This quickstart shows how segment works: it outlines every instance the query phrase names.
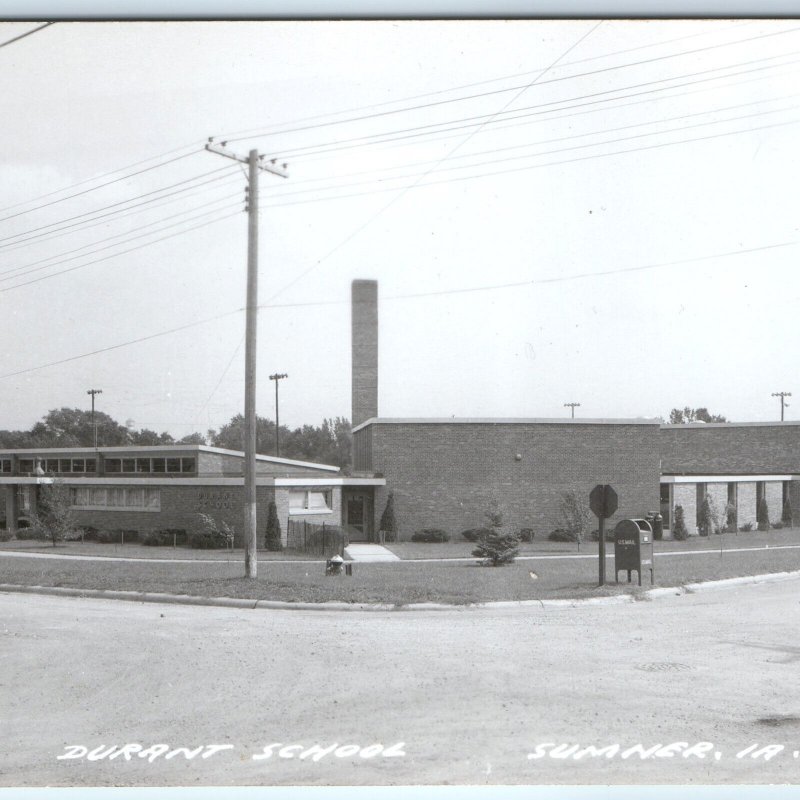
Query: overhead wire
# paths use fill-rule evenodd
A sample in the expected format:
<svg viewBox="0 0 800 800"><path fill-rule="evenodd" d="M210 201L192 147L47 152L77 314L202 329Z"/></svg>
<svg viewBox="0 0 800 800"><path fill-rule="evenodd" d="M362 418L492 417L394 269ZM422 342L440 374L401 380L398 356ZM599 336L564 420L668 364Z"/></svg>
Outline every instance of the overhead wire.
<svg viewBox="0 0 800 800"><path fill-rule="evenodd" d="M13 43L32 35L54 24L54 22L47 22L31 30L0 43L0 48L6 47Z"/></svg>
<svg viewBox="0 0 800 800"><path fill-rule="evenodd" d="M497 95L517 91L525 91L533 85L538 87L570 80L602 74L611 71L649 64L668 59L676 58L772 37L785 35L800 31L800 26L788 29L761 34L743 39L665 55L619 65L615 65L572 75L558 77L500 89L408 107L358 116L345 119L295 127L275 132L267 132L239 137L226 137L227 142L233 142L299 132L372 119L403 113L413 110L419 110ZM550 71L554 67L548 67L546 71Z"/></svg>

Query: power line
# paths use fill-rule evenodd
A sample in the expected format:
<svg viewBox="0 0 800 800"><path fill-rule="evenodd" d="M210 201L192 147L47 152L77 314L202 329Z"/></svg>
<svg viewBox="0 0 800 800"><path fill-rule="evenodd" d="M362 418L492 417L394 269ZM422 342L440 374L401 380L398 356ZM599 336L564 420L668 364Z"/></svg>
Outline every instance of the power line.
<svg viewBox="0 0 800 800"><path fill-rule="evenodd" d="M11 44L36 33L54 24L54 22L48 22L22 34L0 43L0 48L5 47Z"/></svg>
<svg viewBox="0 0 800 800"><path fill-rule="evenodd" d="M188 156L200 151L201 143L195 143L170 150L155 156L140 160L127 165L75 183L60 188L8 206L0 208L0 213L49 197L96 180L101 180L104 178L154 160L179 152L192 146L192 152L185 154Z"/></svg>
<svg viewBox="0 0 800 800"><path fill-rule="evenodd" d="M784 248L797 246L800 242L796 241L790 241L666 262L661 262L620 268L593 273L578 273L526 281L484 285L476 287L440 290L384 296L381 300L390 301L456 295L499 290L524 288L530 286L551 284L666 268ZM244 306L230 311L180 326L78 355L1 375L0 380L40 370L89 357L179 332L243 312ZM270 303L260 304L257 308L286 309L342 305L346 305L348 301L305 301L293 303ZM235 350L229 364L237 354Z"/></svg>
<svg viewBox="0 0 800 800"><path fill-rule="evenodd" d="M628 125L559 137L522 144L471 153L450 157L456 159L474 158L492 153L504 152L622 131L645 126L677 121L710 114L797 97L797 93L767 100L762 100L651 121L634 123ZM447 167L440 171L471 168L504 161L530 158L582 148L595 147L648 136L657 136L703 126L720 124L797 109L797 105L790 107L757 112L753 114L708 121L666 130L657 130L628 137L623 137L606 141L589 143L572 147L538 153L524 154L506 159L497 159L482 163ZM275 193L274 196L280 198L301 194L329 191L373 183L378 180L402 180L415 175L401 175L401 176L378 178L346 184L337 184L286 192ZM351 174L355 176L423 166L433 162L427 161L363 171ZM313 183L325 180L332 180L352 175L308 179L297 183Z"/></svg>
<svg viewBox="0 0 800 800"><path fill-rule="evenodd" d="M22 211L0 218L0 223L48 207L52 205L72 199L100 189L121 181L130 179L132 177L166 166L195 154L195 152L191 152L183 155L177 156L161 163L124 175L99 185L40 205L33 208Z"/></svg>
<svg viewBox="0 0 800 800"><path fill-rule="evenodd" d="M228 138L228 143L247 139L260 138L289 133L293 133L387 116L459 102L467 101L529 88L534 82L526 84L444 100L437 101L394 110L378 112L345 119L291 128L275 132L258 133L248 136ZM620 65L616 65L567 76L535 82L539 86L601 74L611 71L653 63L667 59L676 58L772 37L784 35L798 31L800 27L796 27L785 30L772 32L734 41L652 58ZM546 72L553 68L548 66ZM289 156L289 152L282 155Z"/></svg>
<svg viewBox="0 0 800 800"><path fill-rule="evenodd" d="M599 153L580 157L524 166L485 173L440 179L421 183L419 180L404 187L387 187L361 192L282 203L273 203L263 204L265 208L297 205L366 196L372 194L427 187L525 171L586 161L598 158L604 158L644 151L720 138L725 136L749 133L797 124L800 119L784 122L680 140L672 142L666 142L604 153ZM591 145L596 146L610 142ZM577 149L573 147L564 150Z"/></svg>
<svg viewBox="0 0 800 800"><path fill-rule="evenodd" d="M218 177L190 187L144 201L135 205L145 205L151 202L160 200L171 195L180 194L188 189L194 189L198 186L213 182L225 176L218 174L222 172L230 172L233 167L225 166L218 169L203 173L167 186L120 201L113 203L76 215L6 237L0 238L0 243L21 237L74 220L93 215L90 221L113 215L118 212L110 211L104 215L97 212L128 204L135 200L164 192L169 189L190 183L211 175L218 175ZM20 241L27 241L38 238L35 236L30 236ZM60 231L74 226L74 225L68 225L56 229ZM0 250L6 249L10 245L0 245ZM10 244L17 244L20 242L13 242Z"/></svg>
<svg viewBox="0 0 800 800"><path fill-rule="evenodd" d="M143 233L140 233L122 241L99 248L90 252L71 256L58 261L40 266L34 266L40 262L34 262L24 267L18 267L4 272L0 272L0 276L13 272L19 273L8 277L0 277L0 283L12 280L17 280L22 277L55 267L86 256L95 254L111 248L120 246L128 243L184 224L213 214L217 214L221 211L223 211L233 207L230 203L223 208L207 211L189 218L164 226L155 230L147 230ZM41 280L59 275L66 271L72 271L97 262L89 262L89 264L77 266L68 270L56 272L43 277ZM151 223L150 225L142 226L142 229L149 228L159 223ZM77 249L81 250L99 243L94 243ZM44 261L50 261L58 256L54 256L48 259L44 259ZM117 238L125 234L119 234L111 238ZM28 267L35 267L29 270ZM76 251L67 251L71 253ZM28 284L19 284L23 286Z"/></svg>
<svg viewBox="0 0 800 800"><path fill-rule="evenodd" d="M708 77L677 84L589 102L583 102L557 108L547 108L604 96L683 79L760 63L799 54L800 50L683 74L532 105L502 113L511 115L498 120L499 113L478 115L353 138L333 140L287 151L286 157L315 156L373 145L380 145L408 138L418 138L430 134L460 130L472 127L484 120L493 119L493 124L574 109L601 103L641 96L765 70L797 63L797 59L775 65L768 65L717 76ZM446 125L456 126L437 131Z"/></svg>
<svg viewBox="0 0 800 800"><path fill-rule="evenodd" d="M238 211L231 214L217 218L189 228L168 235L144 244L107 256L48 275L37 278L5 288L0 289L0 293L3 293L26 286L38 283L44 280L71 272L127 254L166 240L215 223L239 215Z"/></svg>
<svg viewBox="0 0 800 800"><path fill-rule="evenodd" d="M299 118L282 123L276 124L281 126L292 125L324 119L339 114L352 113L425 98L513 79L525 77L539 72L542 68L535 69L471 83L383 102L348 108L339 111ZM680 41L718 33L721 29L716 29L660 41L577 60L561 63L561 68L590 62L645 49L662 46ZM217 140L247 134L257 133L265 129L263 127L231 131L213 138ZM744 27L755 24L758 20L743 21L722 30L728 30L732 28ZM285 131L275 130L276 135Z"/></svg>

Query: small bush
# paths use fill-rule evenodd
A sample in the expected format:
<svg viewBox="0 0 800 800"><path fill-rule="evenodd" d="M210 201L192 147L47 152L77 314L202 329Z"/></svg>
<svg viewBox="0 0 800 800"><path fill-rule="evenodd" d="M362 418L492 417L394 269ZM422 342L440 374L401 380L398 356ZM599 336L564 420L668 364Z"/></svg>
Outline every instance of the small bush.
<svg viewBox="0 0 800 800"><path fill-rule="evenodd" d="M234 532L232 527L224 521L218 521L209 515L200 513L200 519L201 527L199 531L193 532L189 537L189 545L196 549L218 549L227 547L232 545L234 537Z"/></svg>
<svg viewBox="0 0 800 800"><path fill-rule="evenodd" d="M276 505L274 501L270 501L268 507L265 544L267 550L273 552L280 552L283 548L282 535L280 521L278 517Z"/></svg>
<svg viewBox="0 0 800 800"><path fill-rule="evenodd" d="M97 541L98 531L97 527L89 526L83 526L78 529L79 534L82 530L84 541Z"/></svg>
<svg viewBox="0 0 800 800"><path fill-rule="evenodd" d="M107 530L99 530L96 535L96 541L100 543L107 544L114 542L115 538L115 532Z"/></svg>
<svg viewBox="0 0 800 800"><path fill-rule="evenodd" d="M577 538L576 533L562 528L553 530L548 536L548 539L552 541L563 542L576 542Z"/></svg>
<svg viewBox="0 0 800 800"><path fill-rule="evenodd" d="M28 527L26 528L21 528L17 530L16 535L17 540L27 540L44 541L48 539L47 532L36 527Z"/></svg>
<svg viewBox="0 0 800 800"><path fill-rule="evenodd" d="M155 532L160 536L161 544L165 546L182 545L186 545L188 541L187 532L185 529L171 528L161 529Z"/></svg>
<svg viewBox="0 0 800 800"><path fill-rule="evenodd" d="M779 530L784 528L784 524L781 520L771 524L772 529L774 529Z"/></svg>
<svg viewBox="0 0 800 800"><path fill-rule="evenodd" d="M463 531L461 534L463 538L470 542L477 542L485 538L491 533L491 529L487 528L474 528Z"/></svg>
<svg viewBox="0 0 800 800"><path fill-rule="evenodd" d="M605 542L615 542L615 534L613 528L606 528L605 532ZM590 541L599 542L600 536L599 528L593 530L589 535Z"/></svg>
<svg viewBox="0 0 800 800"><path fill-rule="evenodd" d="M785 527L791 527L793 523L792 509L790 499L788 496L783 506L781 521L783 522Z"/></svg>
<svg viewBox="0 0 800 800"><path fill-rule="evenodd" d="M743 524L739 527L739 531L742 532L749 532L753 530L753 523L749 522Z"/></svg>
<svg viewBox="0 0 800 800"><path fill-rule="evenodd" d="M489 534L485 537L480 539L477 547L472 551L472 555L478 558L481 565L496 567L513 563L518 554L519 548L519 538L514 534L503 533L503 515L495 501L485 515L489 524Z"/></svg>
<svg viewBox="0 0 800 800"><path fill-rule="evenodd" d="M529 543L533 542L535 535L534 529L530 528L521 528L517 533L518 539L522 542Z"/></svg>
<svg viewBox="0 0 800 800"><path fill-rule="evenodd" d="M394 507L394 493L390 491L388 497L386 505L380 520L379 531L383 533L385 542L393 542L397 541L397 535L398 529Z"/></svg>
<svg viewBox="0 0 800 800"><path fill-rule="evenodd" d="M6 542L11 540L13 535L9 532L5 530L0 530L0 542Z"/></svg>
<svg viewBox="0 0 800 800"><path fill-rule="evenodd" d="M167 544L166 538L160 531L147 531L142 536L140 541L142 545L149 546L161 546Z"/></svg>
<svg viewBox="0 0 800 800"><path fill-rule="evenodd" d="M412 535L411 540L412 542L435 543L442 543L450 541L450 535L444 530L436 528L427 528L416 532Z"/></svg>
<svg viewBox="0 0 800 800"><path fill-rule="evenodd" d="M674 519L672 529L673 539L679 541L684 541L688 539L689 534L684 521L684 508L680 505L676 505L674 509Z"/></svg>

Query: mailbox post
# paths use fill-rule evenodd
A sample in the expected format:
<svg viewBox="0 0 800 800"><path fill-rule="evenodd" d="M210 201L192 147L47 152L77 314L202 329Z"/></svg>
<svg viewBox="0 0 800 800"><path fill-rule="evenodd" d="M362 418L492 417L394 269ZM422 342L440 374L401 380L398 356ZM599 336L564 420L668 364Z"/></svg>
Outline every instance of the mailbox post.
<svg viewBox="0 0 800 800"><path fill-rule="evenodd" d="M642 586L641 572L643 568L649 569L651 578L651 586L654 582L653 531L649 521L642 519L627 519L618 523L615 529L615 579L619 582L618 574L621 569L627 571L628 582L631 583L631 573L635 570L638 575L638 585Z"/></svg>

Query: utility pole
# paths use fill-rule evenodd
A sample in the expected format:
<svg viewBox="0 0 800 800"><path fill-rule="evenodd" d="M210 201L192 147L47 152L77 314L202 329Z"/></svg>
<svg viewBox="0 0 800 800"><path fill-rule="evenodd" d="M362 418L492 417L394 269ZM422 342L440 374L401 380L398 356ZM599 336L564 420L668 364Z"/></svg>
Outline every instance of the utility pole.
<svg viewBox="0 0 800 800"><path fill-rule="evenodd" d="M777 392L772 394L773 397L779 397L781 405L781 421L784 422L784 408L790 405L784 401L786 397L792 396L792 392Z"/></svg>
<svg viewBox="0 0 800 800"><path fill-rule="evenodd" d="M225 149L227 142L215 145L212 136L204 147L208 151L249 165L247 191L248 233L245 362L245 424L244 449L245 453L244 476L244 509L245 577L257 578L256 452L256 361L258 294L258 183L259 171L265 171L286 178L285 164L279 166L273 160L264 164L256 149L250 150L247 158Z"/></svg>
<svg viewBox="0 0 800 800"><path fill-rule="evenodd" d="M91 395L91 420L94 431L94 448L98 449L98 436L97 425L95 419L95 395L103 393L101 389L89 389L86 394Z"/></svg>
<svg viewBox="0 0 800 800"><path fill-rule="evenodd" d="M571 418L573 418L574 420L575 412L575 407L580 407L581 403L572 402L570 403L566 403L565 402L564 407L570 407L571 411Z"/></svg>
<svg viewBox="0 0 800 800"><path fill-rule="evenodd" d="M288 374L276 373L268 377L275 382L275 406L276 428L275 440L276 442L276 456L280 458L280 445L279 422L279 392L278 394L279 381L282 379L288 378Z"/></svg>

